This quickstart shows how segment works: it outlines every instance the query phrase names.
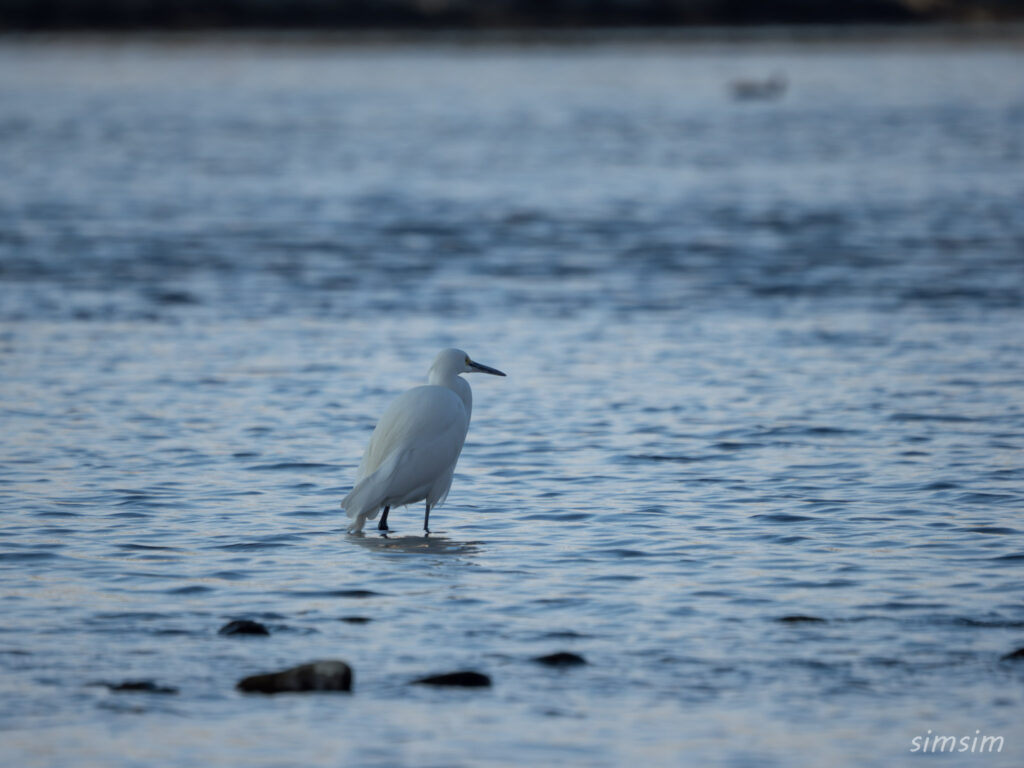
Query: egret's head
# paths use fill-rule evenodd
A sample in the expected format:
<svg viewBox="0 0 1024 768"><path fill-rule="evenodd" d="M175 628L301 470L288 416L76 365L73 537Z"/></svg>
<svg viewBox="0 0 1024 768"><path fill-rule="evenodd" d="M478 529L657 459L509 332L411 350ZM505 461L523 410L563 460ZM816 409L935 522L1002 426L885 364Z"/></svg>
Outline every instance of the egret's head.
<svg viewBox="0 0 1024 768"><path fill-rule="evenodd" d="M463 373L481 372L499 376L506 376L503 372L485 365L475 362L463 350L452 348L441 351L435 359L431 367L431 373L437 373L443 375L456 375Z"/></svg>

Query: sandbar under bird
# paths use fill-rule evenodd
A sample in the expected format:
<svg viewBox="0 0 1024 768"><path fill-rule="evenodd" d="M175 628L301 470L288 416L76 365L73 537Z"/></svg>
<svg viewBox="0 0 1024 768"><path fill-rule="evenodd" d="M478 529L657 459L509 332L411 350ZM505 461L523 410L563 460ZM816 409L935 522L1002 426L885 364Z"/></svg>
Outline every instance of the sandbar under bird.
<svg viewBox="0 0 1024 768"><path fill-rule="evenodd" d="M458 374L478 372L505 377L502 371L475 362L462 350L451 348L440 351L428 371L427 384L410 389L395 399L386 410L376 426L357 472L356 484L340 504L352 520L349 533L360 533L367 519L374 520L383 508L378 530L387 531L389 509L425 500L424 531L429 534L429 516L432 508L442 503L448 495L456 465L468 431L472 408L472 394L469 383Z"/></svg>

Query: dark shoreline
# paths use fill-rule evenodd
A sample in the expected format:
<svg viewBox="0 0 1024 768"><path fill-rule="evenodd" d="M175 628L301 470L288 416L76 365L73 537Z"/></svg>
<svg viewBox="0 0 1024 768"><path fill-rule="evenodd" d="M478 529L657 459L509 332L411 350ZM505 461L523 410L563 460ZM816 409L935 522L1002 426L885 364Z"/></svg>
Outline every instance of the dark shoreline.
<svg viewBox="0 0 1024 768"><path fill-rule="evenodd" d="M0 32L181 30L186 31L249 30L268 29L378 31L424 30L503 31L599 29L650 27L673 29L700 27L755 27L765 25L922 24L933 23L995 23L1024 19L1024 0L751 0L467 0L205 0L0 0Z"/></svg>

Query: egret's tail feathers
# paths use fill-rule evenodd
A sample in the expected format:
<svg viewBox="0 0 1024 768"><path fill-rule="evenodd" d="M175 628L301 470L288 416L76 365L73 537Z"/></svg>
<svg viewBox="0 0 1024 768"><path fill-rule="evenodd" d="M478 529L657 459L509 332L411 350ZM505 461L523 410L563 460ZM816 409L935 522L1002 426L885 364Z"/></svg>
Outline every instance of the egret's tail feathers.
<svg viewBox="0 0 1024 768"><path fill-rule="evenodd" d="M353 521L348 530L353 533L360 532L367 519L375 520L383 504L383 498L377 481L376 472L356 484L350 493L342 500L341 505L347 514Z"/></svg>
<svg viewBox="0 0 1024 768"><path fill-rule="evenodd" d="M356 515L353 521L347 529L346 533L361 533L366 519L366 515Z"/></svg>

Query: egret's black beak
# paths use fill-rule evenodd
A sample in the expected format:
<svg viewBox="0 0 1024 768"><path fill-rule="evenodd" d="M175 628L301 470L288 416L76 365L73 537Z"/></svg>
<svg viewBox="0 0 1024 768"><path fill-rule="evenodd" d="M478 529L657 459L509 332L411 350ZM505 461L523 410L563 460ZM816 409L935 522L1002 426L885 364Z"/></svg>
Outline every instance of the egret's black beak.
<svg viewBox="0 0 1024 768"><path fill-rule="evenodd" d="M468 361L468 366L473 370L493 375L502 376L506 376L506 374L494 368L474 362L473 360Z"/></svg>

